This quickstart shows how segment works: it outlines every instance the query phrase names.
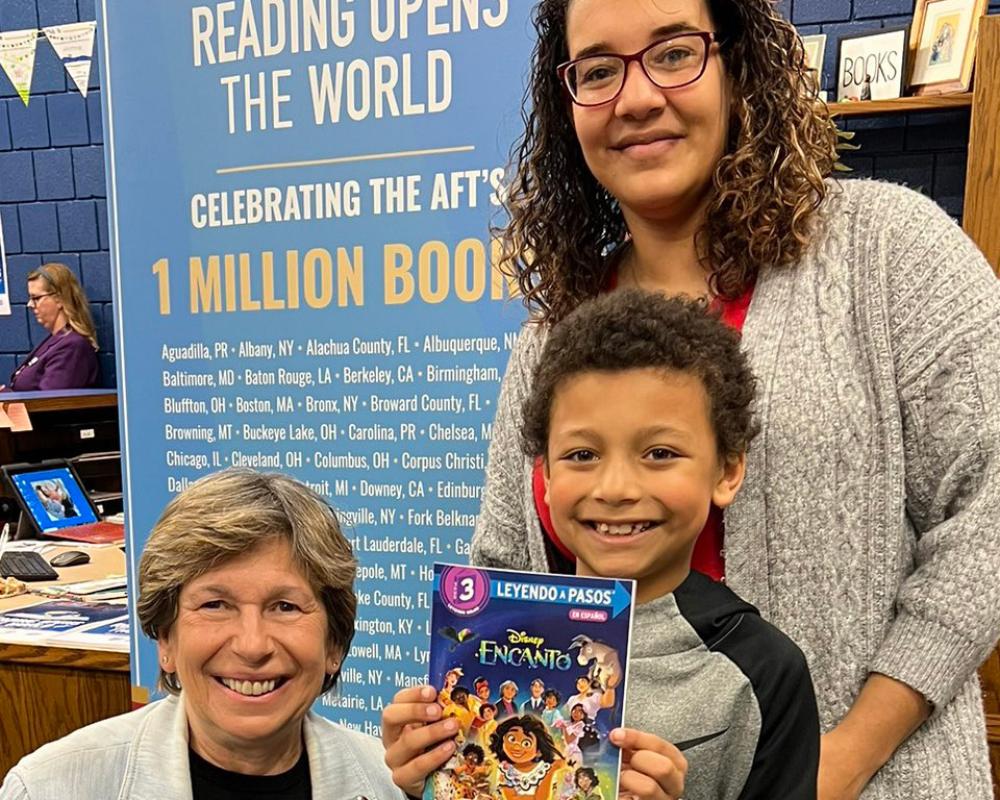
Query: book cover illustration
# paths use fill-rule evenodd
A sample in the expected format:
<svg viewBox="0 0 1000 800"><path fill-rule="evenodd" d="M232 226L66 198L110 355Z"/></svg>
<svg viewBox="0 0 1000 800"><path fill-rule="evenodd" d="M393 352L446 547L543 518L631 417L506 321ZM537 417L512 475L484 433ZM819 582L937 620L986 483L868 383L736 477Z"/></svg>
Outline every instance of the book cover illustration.
<svg viewBox="0 0 1000 800"><path fill-rule="evenodd" d="M445 717L455 717L460 723L457 752L425 785L424 800L612 800L618 796L619 750L608 741L608 732L622 724L634 591L633 581L528 573L438 564L434 568L429 679L438 689Z"/></svg>

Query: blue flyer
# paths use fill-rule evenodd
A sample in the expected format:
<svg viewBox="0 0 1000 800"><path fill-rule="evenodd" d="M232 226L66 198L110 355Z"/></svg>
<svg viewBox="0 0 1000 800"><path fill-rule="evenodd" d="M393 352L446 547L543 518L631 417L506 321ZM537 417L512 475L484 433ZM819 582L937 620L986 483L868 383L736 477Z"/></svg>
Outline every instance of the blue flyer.
<svg viewBox="0 0 1000 800"><path fill-rule="evenodd" d="M5 638L18 633L41 636L64 633L85 626L120 618L124 611L122 606L106 604L91 604L62 600L45 602L0 613L0 628Z"/></svg>
<svg viewBox="0 0 1000 800"><path fill-rule="evenodd" d="M456 755L426 782L424 800L510 798L560 800L618 797L619 750L608 741L608 732L622 724L634 595L633 581L540 574L434 564L429 677L438 690L445 717L454 717L460 722Z"/></svg>

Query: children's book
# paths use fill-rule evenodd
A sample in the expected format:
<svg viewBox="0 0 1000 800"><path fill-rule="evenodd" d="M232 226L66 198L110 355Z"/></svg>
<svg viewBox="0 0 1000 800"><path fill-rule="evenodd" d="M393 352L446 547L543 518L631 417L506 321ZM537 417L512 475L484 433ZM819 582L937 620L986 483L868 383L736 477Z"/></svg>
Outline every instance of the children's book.
<svg viewBox="0 0 1000 800"><path fill-rule="evenodd" d="M609 731L622 725L634 594L634 581L529 573L440 564L434 567L429 678L437 686L445 717L455 717L460 723L457 752L447 764L427 779L423 800L612 800L618 796L620 752L608 739Z"/></svg>

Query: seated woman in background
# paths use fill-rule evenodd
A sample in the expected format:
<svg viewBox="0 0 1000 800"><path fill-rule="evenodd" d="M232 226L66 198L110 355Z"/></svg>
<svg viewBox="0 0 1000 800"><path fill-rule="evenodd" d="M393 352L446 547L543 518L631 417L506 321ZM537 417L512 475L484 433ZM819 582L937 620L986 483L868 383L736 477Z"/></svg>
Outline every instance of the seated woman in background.
<svg viewBox="0 0 1000 800"><path fill-rule="evenodd" d="M96 353L98 346L94 325L85 293L71 270L63 264L49 263L28 274L28 305L32 310L38 323L50 333L27 357L15 371L5 389L9 391L27 391L90 388L98 385L99 371Z"/></svg>
<svg viewBox="0 0 1000 800"><path fill-rule="evenodd" d="M203 798L260 797L394 800L403 796L392 784L379 741L328 722L309 711L315 699L335 685L354 632L356 562L331 508L316 494L287 476L234 468L201 479L171 501L152 531L140 561L137 617L145 634L158 642L160 685L170 696L138 710L85 727L25 757L7 776L0 790L1 800L105 800L117 797Z"/></svg>

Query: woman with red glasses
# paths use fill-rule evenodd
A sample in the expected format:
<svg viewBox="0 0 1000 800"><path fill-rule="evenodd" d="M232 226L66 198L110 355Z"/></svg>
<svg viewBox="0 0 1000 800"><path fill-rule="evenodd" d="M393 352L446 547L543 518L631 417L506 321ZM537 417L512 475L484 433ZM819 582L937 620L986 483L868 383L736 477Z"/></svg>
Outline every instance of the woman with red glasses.
<svg viewBox="0 0 1000 800"><path fill-rule="evenodd" d="M549 527L540 470L520 449L521 410L548 328L586 299L621 286L702 298L741 330L759 385L758 417L762 432L749 451L746 483L732 507L711 514L694 553L695 567L727 582L803 648L813 675L823 730L819 800L907 800L918 797L977 800L992 798L982 705L976 673L1000 633L1000 528L994 515L1000 495L1000 292L982 254L936 204L907 189L871 181L832 182L836 135L828 114L815 100L800 38L767 0L540 0L534 13L537 35L524 135L515 151L515 172L508 199L511 221L502 234L507 267L517 278L533 317L511 356L494 425L484 500L473 541L472 560L479 565L535 570L572 569ZM386 758L405 763L414 739L443 738L427 729L408 729Z"/></svg>

